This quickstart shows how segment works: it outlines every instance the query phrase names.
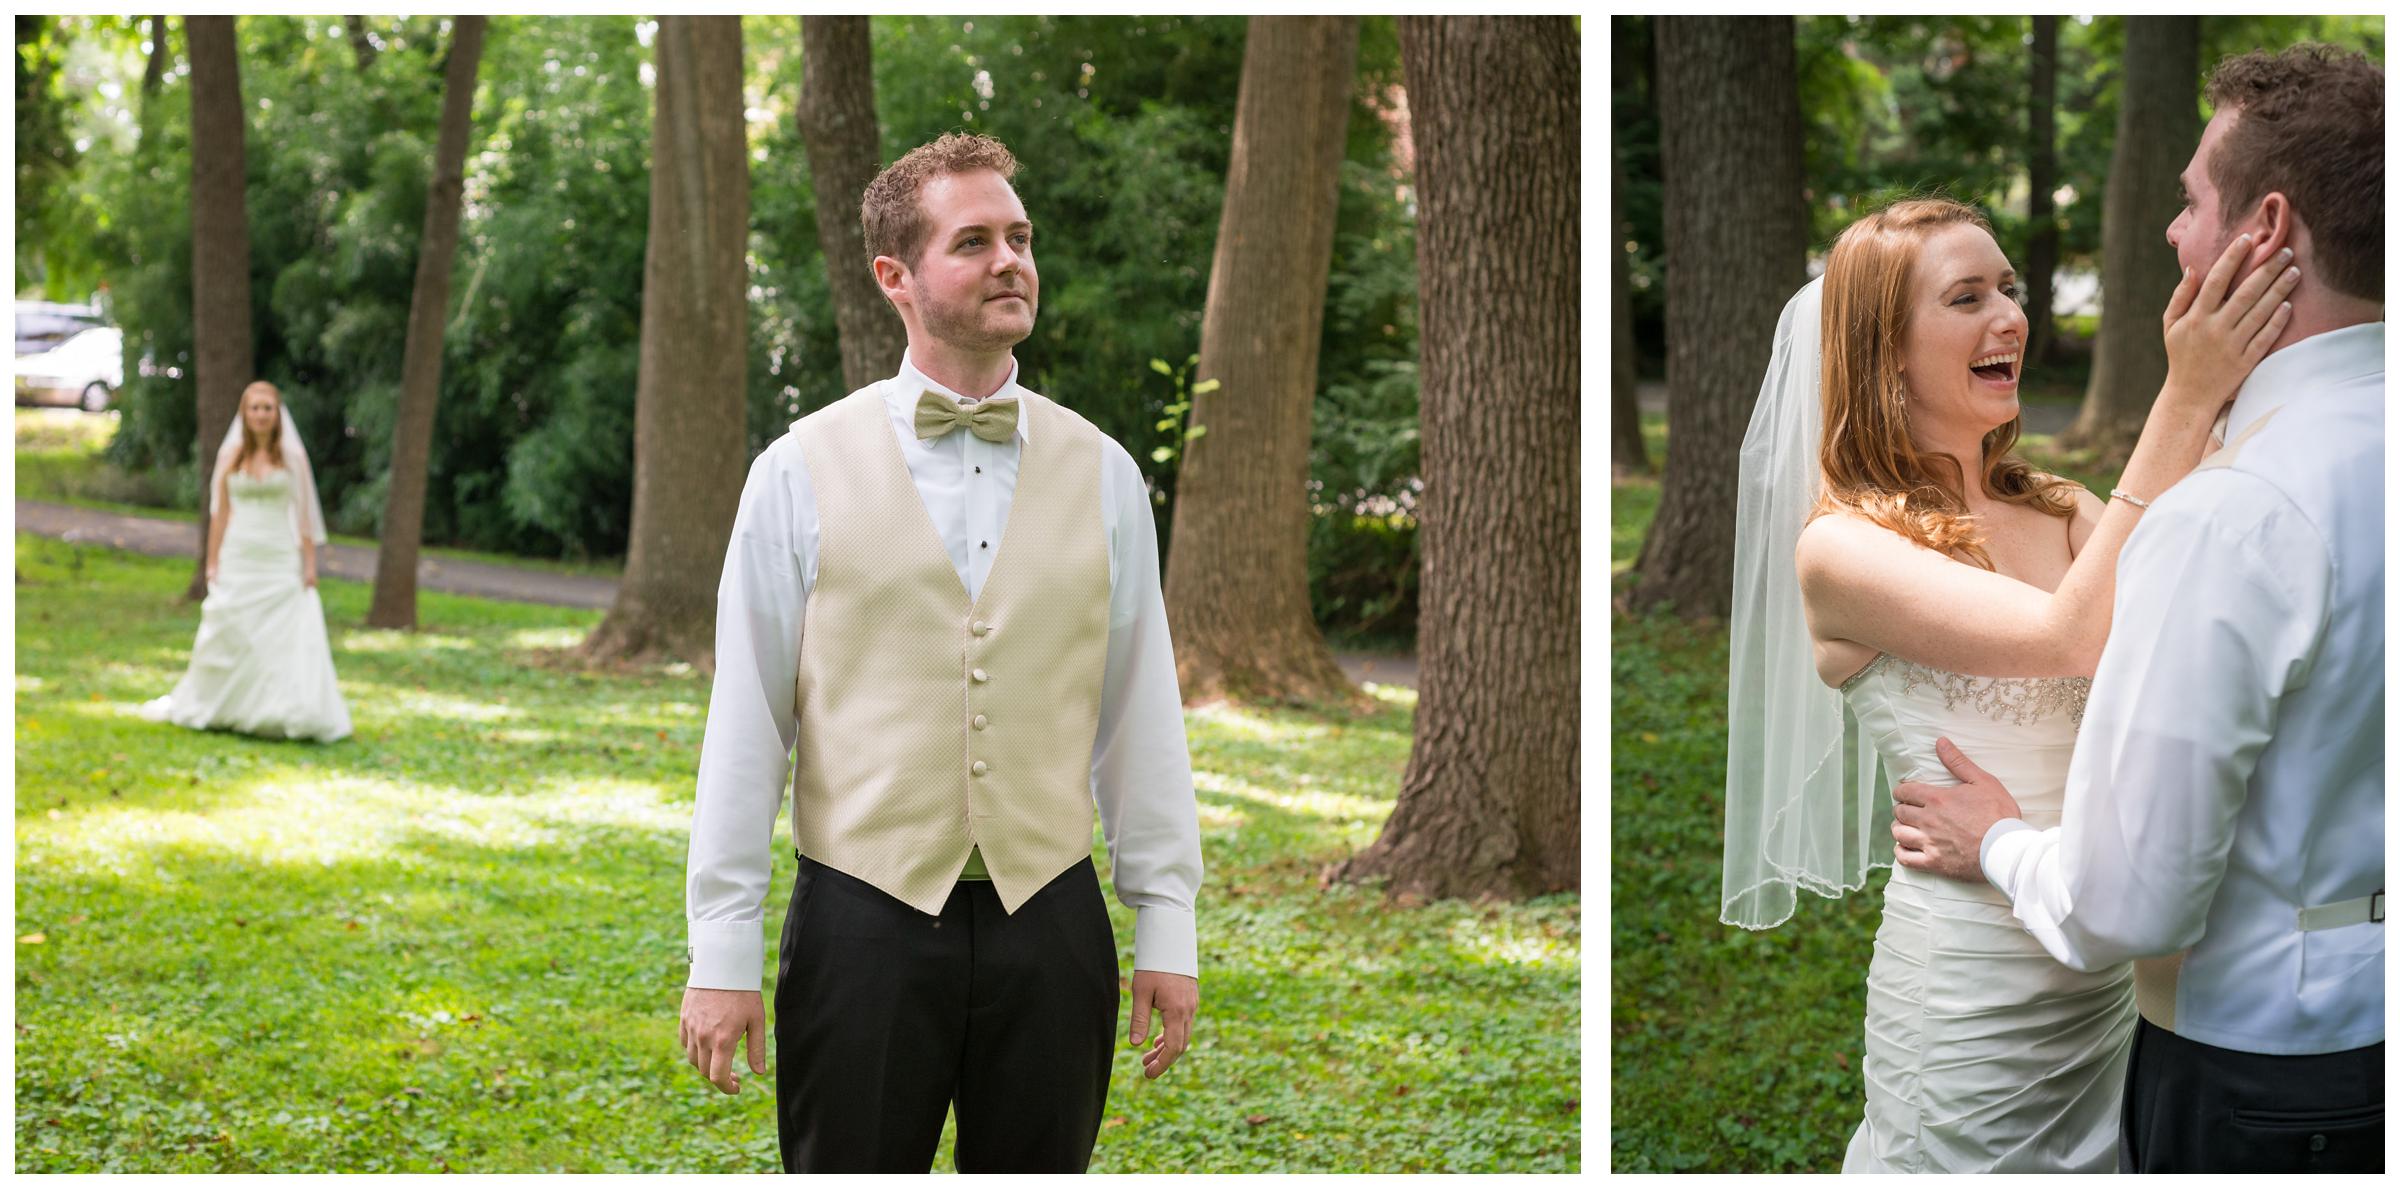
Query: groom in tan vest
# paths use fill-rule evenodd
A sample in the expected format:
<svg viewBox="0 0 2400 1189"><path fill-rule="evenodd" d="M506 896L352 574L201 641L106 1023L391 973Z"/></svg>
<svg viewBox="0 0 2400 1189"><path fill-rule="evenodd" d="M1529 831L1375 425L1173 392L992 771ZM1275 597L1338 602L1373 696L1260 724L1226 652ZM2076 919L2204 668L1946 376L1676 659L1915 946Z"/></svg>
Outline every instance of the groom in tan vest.
<svg viewBox="0 0 2400 1189"><path fill-rule="evenodd" d="M1077 414L1019 385L1012 348L1032 332L1039 297L1030 222L1010 183L1016 161L993 139L951 134L906 154L867 187L861 215L874 275L908 330L898 372L799 421L752 464L722 574L713 694L699 772L687 889L691 965L679 1032L690 1062L724 1093L739 1092L734 1049L746 1039L750 1070L764 1075L763 908L783 787L791 782L797 874L778 949L775 1023L779 1135L785 1171L926 1171L953 1110L959 1171L1082 1171L1089 1163L1108 1089L1119 986L1118 948L1090 854L1096 805L1119 900L1136 913L1129 1035L1154 1079L1187 1048L1198 995L1194 902L1201 875L1196 809L1146 486L1128 453Z"/></svg>

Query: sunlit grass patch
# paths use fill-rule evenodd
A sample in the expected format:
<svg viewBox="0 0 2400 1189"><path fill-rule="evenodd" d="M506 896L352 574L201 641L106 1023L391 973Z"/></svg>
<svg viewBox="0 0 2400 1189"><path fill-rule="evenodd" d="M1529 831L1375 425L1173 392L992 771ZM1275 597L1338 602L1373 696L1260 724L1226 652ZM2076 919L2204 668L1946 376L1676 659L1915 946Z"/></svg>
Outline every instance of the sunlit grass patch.
<svg viewBox="0 0 2400 1189"><path fill-rule="evenodd" d="M684 1065L674 1037L685 967L684 875L708 682L669 665L596 669L523 663L527 653L571 651L599 614L427 595L417 635L364 629L365 585L323 583L336 667L357 733L332 746L268 741L149 723L134 711L181 675L199 611L179 599L190 565L19 536L17 734L16 1133L18 1171L772 1171L777 1164L770 1077L726 1100ZM1390 809L1407 757L1414 692L1385 688L1363 716L1250 710L1188 716L1208 873L1199 906L1204 995L1195 1048L1165 1081L1144 1082L1133 1051L1119 1052L1095 1171L1574 1170L1580 1161L1576 899L1395 908L1368 889L1316 886L1321 869L1371 841ZM776 864L761 924L769 971L791 884L788 816L760 843ZM1122 963L1130 976L1133 914L1109 896Z"/></svg>

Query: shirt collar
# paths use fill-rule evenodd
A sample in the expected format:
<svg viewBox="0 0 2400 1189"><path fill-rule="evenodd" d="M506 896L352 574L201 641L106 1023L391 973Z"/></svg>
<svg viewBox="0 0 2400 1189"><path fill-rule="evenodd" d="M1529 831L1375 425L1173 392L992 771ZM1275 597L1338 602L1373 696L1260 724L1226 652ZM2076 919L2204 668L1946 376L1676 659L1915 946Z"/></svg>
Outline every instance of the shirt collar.
<svg viewBox="0 0 2400 1189"><path fill-rule="evenodd" d="M926 375L916 367L911 356L905 352L898 374L887 384L884 398L890 414L904 423L913 421L915 404L920 391L929 391L962 405L971 406L979 402L976 398L967 398ZM1008 396L1018 398L1020 403L1016 434L1019 439L1030 442L1029 418L1023 411L1024 398L1027 394L1018 384L1019 366L1012 356L1008 378L990 397Z"/></svg>
<svg viewBox="0 0 2400 1189"><path fill-rule="evenodd" d="M2248 375L2226 417L2223 440L2230 441L2267 413L2310 391L2384 371L2384 323L2379 320L2320 333L2298 341L2270 354Z"/></svg>

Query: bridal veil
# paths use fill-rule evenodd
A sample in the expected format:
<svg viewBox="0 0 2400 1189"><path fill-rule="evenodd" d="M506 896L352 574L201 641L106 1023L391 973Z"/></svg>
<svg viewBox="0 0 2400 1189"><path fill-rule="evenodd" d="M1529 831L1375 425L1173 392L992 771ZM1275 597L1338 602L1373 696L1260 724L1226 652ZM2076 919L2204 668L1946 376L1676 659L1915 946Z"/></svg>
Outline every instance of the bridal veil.
<svg viewBox="0 0 2400 1189"><path fill-rule="evenodd" d="M1840 693L1818 679L1793 560L1797 541L1820 492L1821 278L1812 280L1786 304L1776 328L1772 356L1740 453L1729 667L1728 742L1721 920L1750 930L1772 927L1791 917L1799 888L1830 897L1861 887L1872 868L1893 863L1888 784L1873 744L1855 728Z"/></svg>

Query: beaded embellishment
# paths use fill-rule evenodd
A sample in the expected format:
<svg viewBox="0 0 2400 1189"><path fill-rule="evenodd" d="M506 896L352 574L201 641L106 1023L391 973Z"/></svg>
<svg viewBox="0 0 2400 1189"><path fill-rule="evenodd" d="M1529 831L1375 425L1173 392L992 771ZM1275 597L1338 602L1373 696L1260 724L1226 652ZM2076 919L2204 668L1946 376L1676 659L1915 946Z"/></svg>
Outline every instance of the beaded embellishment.
<svg viewBox="0 0 2400 1189"><path fill-rule="evenodd" d="M1894 666L1902 678L1904 695L1929 686L1943 696L1945 709L1955 709L1963 704L1996 721L2025 726L2063 712L2079 727L2088 701L2091 679L2083 677L2015 678L1980 677L1934 669L1883 652L1841 685L1844 694L1877 668Z"/></svg>

